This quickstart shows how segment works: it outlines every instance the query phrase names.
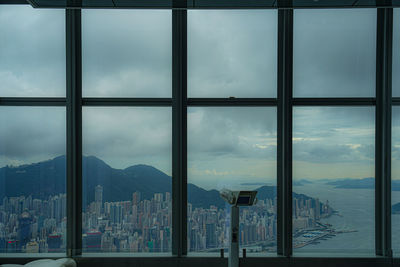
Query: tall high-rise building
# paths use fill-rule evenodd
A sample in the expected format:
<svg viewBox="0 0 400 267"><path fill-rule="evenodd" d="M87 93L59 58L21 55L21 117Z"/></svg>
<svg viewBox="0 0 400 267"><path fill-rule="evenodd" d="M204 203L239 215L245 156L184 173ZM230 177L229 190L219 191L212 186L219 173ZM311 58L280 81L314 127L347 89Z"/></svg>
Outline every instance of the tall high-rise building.
<svg viewBox="0 0 400 267"><path fill-rule="evenodd" d="M316 198L315 201L316 211L315 213L316 219L320 219L320 203L318 198Z"/></svg>
<svg viewBox="0 0 400 267"><path fill-rule="evenodd" d="M103 187L101 185L97 185L95 188L95 202L99 202L102 203L103 199Z"/></svg>
<svg viewBox="0 0 400 267"><path fill-rule="evenodd" d="M138 205L141 199L141 197L140 192L137 192L137 191L133 193L132 196L132 204L134 205Z"/></svg>
<svg viewBox="0 0 400 267"><path fill-rule="evenodd" d="M88 251L100 251L101 249L102 233L99 231L89 231L84 234L83 235L82 240L83 244L83 248Z"/></svg>
<svg viewBox="0 0 400 267"><path fill-rule="evenodd" d="M21 215L18 220L18 249L22 249L30 240L31 236L31 225L33 220L29 212L25 211L21 214Z"/></svg>
<svg viewBox="0 0 400 267"><path fill-rule="evenodd" d="M215 223L207 223L206 226L206 247L209 248L215 248L216 246L216 227Z"/></svg>
<svg viewBox="0 0 400 267"><path fill-rule="evenodd" d="M47 240L48 248L48 252L61 252L62 239L62 235L60 234L52 234L48 236Z"/></svg>
<svg viewBox="0 0 400 267"><path fill-rule="evenodd" d="M97 216L101 216L100 215L102 211L103 193L103 187L101 185L97 185L95 188L95 196L96 214Z"/></svg>

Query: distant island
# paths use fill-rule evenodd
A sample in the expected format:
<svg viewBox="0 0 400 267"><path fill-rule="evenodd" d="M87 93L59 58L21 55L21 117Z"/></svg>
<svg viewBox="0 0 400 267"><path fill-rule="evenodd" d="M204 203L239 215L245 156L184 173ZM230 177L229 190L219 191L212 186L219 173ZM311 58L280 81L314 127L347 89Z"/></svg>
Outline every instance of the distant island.
<svg viewBox="0 0 400 267"><path fill-rule="evenodd" d="M375 187L375 178L371 177L366 178L358 179L353 179L349 178L337 180L329 182L326 182L325 184L334 186L334 188L343 189L374 189ZM400 191L400 180L393 180L392 183L392 191Z"/></svg>
<svg viewBox="0 0 400 267"><path fill-rule="evenodd" d="M305 179L293 179L293 186L303 186L308 184L312 184L313 182L309 180Z"/></svg>

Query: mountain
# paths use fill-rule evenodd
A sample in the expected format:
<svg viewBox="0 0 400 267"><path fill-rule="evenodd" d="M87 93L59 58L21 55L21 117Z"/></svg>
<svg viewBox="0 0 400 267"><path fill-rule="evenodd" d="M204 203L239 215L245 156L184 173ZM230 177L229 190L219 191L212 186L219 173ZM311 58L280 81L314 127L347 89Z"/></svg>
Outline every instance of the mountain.
<svg viewBox="0 0 400 267"><path fill-rule="evenodd" d="M145 165L137 165L129 167L125 169L114 169L98 158L91 156L85 157L84 155L82 164L83 186L83 207L95 200L95 187L100 184L103 188L103 201L107 202L131 200L133 192L137 191L141 193L141 199L151 199L155 193L160 193L171 192L172 184L172 180L170 176L151 166ZM30 194L34 198L45 199L52 195L65 193L66 183L66 159L64 155L47 161L15 167L6 166L0 169L0 202L3 197L29 196ZM194 207L200 207L207 208L214 205L220 208L225 207L225 203L219 195L218 190L206 190L193 184L188 184L188 200ZM276 186L262 186L257 189L259 199L272 199L276 197ZM294 197L299 198L311 199L310 197L294 193Z"/></svg>
<svg viewBox="0 0 400 267"><path fill-rule="evenodd" d="M36 198L44 199L51 195L57 194L65 192L65 172L66 174L65 156L60 156L48 161L15 167L11 167L7 166L0 169L0 200L5 196L10 196L31 195Z"/></svg>

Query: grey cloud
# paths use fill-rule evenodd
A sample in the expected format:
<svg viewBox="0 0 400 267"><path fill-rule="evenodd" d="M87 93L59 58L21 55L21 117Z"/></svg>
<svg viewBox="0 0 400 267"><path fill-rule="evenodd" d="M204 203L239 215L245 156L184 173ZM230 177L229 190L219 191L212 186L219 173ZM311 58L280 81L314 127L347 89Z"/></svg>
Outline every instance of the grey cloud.
<svg viewBox="0 0 400 267"><path fill-rule="evenodd" d="M393 56L392 69L393 73L392 78L393 92L393 96L399 97L400 95L400 41L400 20L399 22L400 14L400 9L396 8L394 9L393 10Z"/></svg>
<svg viewBox="0 0 400 267"><path fill-rule="evenodd" d="M276 109L272 108L190 108L188 116L188 154L203 154L205 158L227 155L246 158L247 157L259 157L271 159L276 159Z"/></svg>
<svg viewBox="0 0 400 267"><path fill-rule="evenodd" d="M161 10L84 10L82 16L83 90L84 96L111 96L116 97L120 96L141 97L171 97L171 87L172 59L171 55L172 47L171 39L172 33L171 27L172 20L171 11Z"/></svg>
<svg viewBox="0 0 400 267"><path fill-rule="evenodd" d="M29 163L46 160L60 155L64 155L66 146L65 139L66 135L65 122L65 108L35 107L2 107L0 111L0 122L2 126L0 129L0 140L3 140L0 144L0 167L14 162L25 163Z"/></svg>
<svg viewBox="0 0 400 267"><path fill-rule="evenodd" d="M396 106L393 107L392 120L392 159L396 161L400 161L400 107Z"/></svg>
<svg viewBox="0 0 400 267"><path fill-rule="evenodd" d="M276 96L277 11L203 11L189 11L188 39L188 88L190 96L232 96L243 97ZM83 14L83 74L84 96L171 96L171 11L85 10ZM303 22L297 21L299 28L304 22L311 31L295 38L306 38L315 36L320 18L331 20L330 12L344 12L341 20L323 24L327 27L357 28L357 35L352 30L323 30L328 34L316 36L333 47L327 54L323 53L327 45L318 45L321 40L312 44L296 39L295 49L304 49L304 55L295 52L295 64L300 64L303 74L295 71L295 88L301 88L317 95L325 88L340 96L373 92L375 75L364 76L375 68L375 39L370 30L376 23L374 12L365 9L347 11L327 10L313 18L307 14ZM15 35L12 39L0 38L0 94L38 95L65 94L65 55L64 26L64 12L60 10L32 10L41 16L31 20L29 12L20 14L27 18L25 24L14 23L17 30L5 26L10 19L8 10L0 9L0 34ZM130 109L126 108L85 108L83 122L84 154L98 156L114 167L121 168L140 163L150 164L170 173L171 165L171 108ZM232 158L243 163L236 165L243 169L260 159L272 162L276 160L276 108L188 108L188 146L189 160L218 161L225 168L232 167ZM316 163L352 161L368 162L373 158L374 126L374 107L294 108L294 137L313 139L295 142L295 157ZM50 157L65 153L65 111L61 112L61 119L53 112L45 112L33 119L34 114L21 108L21 112L6 113L1 120L6 126L0 130L2 143L0 160L6 156L26 162ZM24 44L23 49L16 48L14 44ZM351 12L366 13L357 16ZM30 28L40 29L39 34ZM372 43L364 41L374 39ZM339 35L331 35L332 31Z"/></svg>
<svg viewBox="0 0 400 267"><path fill-rule="evenodd" d="M0 46L0 86L1 96L65 96L65 12L62 10L38 10L25 5L7 6L2 5L0 9Z"/></svg>
<svg viewBox="0 0 400 267"><path fill-rule="evenodd" d="M314 131L319 134L324 132L324 134L333 133L332 129L345 128L351 129L352 127L356 131L359 129L369 128L374 129L375 123L375 108L371 106L372 107L295 107L293 113L294 128L298 131L302 131L313 136Z"/></svg>
<svg viewBox="0 0 400 267"><path fill-rule="evenodd" d="M294 95L299 96L334 96L338 97L353 96L367 96L371 97L375 95L376 36L376 9L364 9L362 10L296 10L294 18Z"/></svg>
<svg viewBox="0 0 400 267"><path fill-rule="evenodd" d="M367 164L373 164L375 139L374 109L366 107L308 107L306 108L296 108L294 112L293 141L293 146L294 160L318 163L333 163L356 162L363 162Z"/></svg>
<svg viewBox="0 0 400 267"><path fill-rule="evenodd" d="M231 11L206 11L189 11L188 16L188 96L193 97L276 97L276 78L277 72L276 68L277 56L277 12L273 10Z"/></svg>
<svg viewBox="0 0 400 267"><path fill-rule="evenodd" d="M362 162L366 163L373 164L374 156L374 145L361 145L353 147L349 145L339 144L326 144L311 142L302 142L294 145L293 151L294 155L294 160L311 162L314 163L339 163L358 162Z"/></svg>
<svg viewBox="0 0 400 267"><path fill-rule="evenodd" d="M170 174L171 166L172 143L171 130L171 108L122 108L118 107L112 108L102 108L93 107L85 108L83 112L83 155L93 155L99 157L115 168L123 168L137 164L147 164L158 168Z"/></svg>

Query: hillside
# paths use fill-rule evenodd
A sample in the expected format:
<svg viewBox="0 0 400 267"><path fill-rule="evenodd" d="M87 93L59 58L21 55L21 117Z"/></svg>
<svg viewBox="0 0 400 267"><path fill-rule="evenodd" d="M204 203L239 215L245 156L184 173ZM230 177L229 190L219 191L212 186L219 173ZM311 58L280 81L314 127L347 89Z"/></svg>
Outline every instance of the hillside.
<svg viewBox="0 0 400 267"><path fill-rule="evenodd" d="M171 192L172 185L170 176L151 166L145 165L135 165L122 170L112 168L103 161L93 156L83 157L83 203L84 207L89 203L94 201L94 189L98 184L103 187L103 202L124 201L132 199L132 193L139 190L142 199L151 199L155 193L160 193ZM66 160L64 155L47 161L15 167L6 167L0 168L0 200L4 197L14 197L23 195L27 196L31 195L34 198L45 199L52 195L65 193L66 183ZM193 184L188 184L188 202L195 207L200 207L207 208L214 205L220 208L225 207L225 202L220 198L218 190L206 190ZM262 186L257 189L259 199L272 199L276 197L276 186ZM310 199L310 197L294 193L294 197L301 198Z"/></svg>

